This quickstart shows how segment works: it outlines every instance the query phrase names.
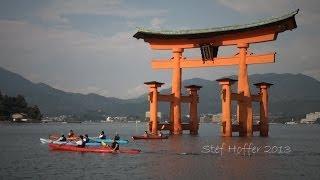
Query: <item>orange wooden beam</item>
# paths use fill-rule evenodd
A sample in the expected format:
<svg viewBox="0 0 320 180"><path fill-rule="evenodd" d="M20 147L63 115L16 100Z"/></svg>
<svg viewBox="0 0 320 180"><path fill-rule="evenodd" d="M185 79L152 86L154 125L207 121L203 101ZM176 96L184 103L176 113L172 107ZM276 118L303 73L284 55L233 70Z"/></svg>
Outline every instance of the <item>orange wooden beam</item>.
<svg viewBox="0 0 320 180"><path fill-rule="evenodd" d="M181 102L184 103L190 103L192 101L192 97L190 96L181 96Z"/></svg>
<svg viewBox="0 0 320 180"><path fill-rule="evenodd" d="M232 127L232 132L239 132L240 128L241 127L237 124L233 124ZM252 124L253 131L260 131L260 125L258 124L254 124L253 126Z"/></svg>
<svg viewBox="0 0 320 180"><path fill-rule="evenodd" d="M168 95L166 95L158 94L158 100L161 101L168 102L172 102L173 101L173 97L172 94Z"/></svg>
<svg viewBox="0 0 320 180"><path fill-rule="evenodd" d="M172 40L164 39L146 39L145 41L149 43L150 43L150 45L151 49L160 50L168 50L176 48L180 48L184 49L195 48L199 47L199 44L204 44L209 43L215 46L225 46L236 45L240 43L247 43L245 44L258 43L272 41L276 39L278 34L275 29L276 28L267 28L269 29L261 30L254 30L249 32L245 32L232 34L222 35L218 35L211 38L188 39L176 39Z"/></svg>
<svg viewBox="0 0 320 180"><path fill-rule="evenodd" d="M240 97L238 93L231 93L231 100L236 101L240 100Z"/></svg>
<svg viewBox="0 0 320 180"><path fill-rule="evenodd" d="M203 62L201 58L195 59L186 59L181 61L180 63L180 67L183 68L187 68L208 67L223 66L238 65L239 63L239 59L241 59L237 56L232 56L234 57L222 57L216 58L212 61L207 61ZM275 53L268 53L270 54L256 55L247 55L246 58L246 63L249 64L255 64L274 63L275 61ZM151 64L153 69L168 69L173 68L173 65L172 60L152 60Z"/></svg>
<svg viewBox="0 0 320 180"><path fill-rule="evenodd" d="M251 95L252 102L253 101L260 102L261 100L261 95Z"/></svg>

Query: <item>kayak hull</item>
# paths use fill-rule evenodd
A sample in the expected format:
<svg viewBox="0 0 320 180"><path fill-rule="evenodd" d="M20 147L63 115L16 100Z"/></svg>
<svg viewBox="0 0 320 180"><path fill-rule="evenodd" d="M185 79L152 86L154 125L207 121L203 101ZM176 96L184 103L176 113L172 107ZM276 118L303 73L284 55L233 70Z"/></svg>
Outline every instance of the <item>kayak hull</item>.
<svg viewBox="0 0 320 180"><path fill-rule="evenodd" d="M40 142L44 144L52 143L55 144L63 145L63 144L67 145L76 146L78 145L74 142L66 141L68 142L54 141L49 139L41 138L40 137ZM90 142L85 144L88 146L101 146L101 143L97 142Z"/></svg>
<svg viewBox="0 0 320 180"><path fill-rule="evenodd" d="M109 138L105 139L101 139L97 137L89 137L89 143L102 143L100 142L108 143L112 143L113 141L114 140ZM130 141L126 140L121 139L116 141L120 144L128 144L129 142ZM56 141L55 140L59 139L59 136L51 135L50 138L50 140ZM67 138L68 141L72 141L79 140L79 137L74 137L70 138Z"/></svg>
<svg viewBox="0 0 320 180"><path fill-rule="evenodd" d="M61 144L63 145L50 143L48 145L51 150L62 151L82 152L100 153L123 153L132 154L136 154L140 153L140 150L136 149L120 149L119 151L115 152L113 150L108 147L81 147L69 145L67 145Z"/></svg>
<svg viewBox="0 0 320 180"><path fill-rule="evenodd" d="M148 137L144 136L133 136L131 137L135 140L157 140L164 139L168 139L168 136L146 136Z"/></svg>
<svg viewBox="0 0 320 180"><path fill-rule="evenodd" d="M66 137L67 141L75 141L81 139L77 136L72 136L74 137ZM55 135L50 135L49 138L50 140L54 140L54 141L60 138L60 136L53 134Z"/></svg>
<svg viewBox="0 0 320 180"><path fill-rule="evenodd" d="M102 143L100 142L108 143L112 143L113 141L113 139L105 139L93 138L91 137L89 138L91 142L97 142ZM127 144L130 142L127 140L119 139L121 140L116 140L116 142L118 142L120 144Z"/></svg>

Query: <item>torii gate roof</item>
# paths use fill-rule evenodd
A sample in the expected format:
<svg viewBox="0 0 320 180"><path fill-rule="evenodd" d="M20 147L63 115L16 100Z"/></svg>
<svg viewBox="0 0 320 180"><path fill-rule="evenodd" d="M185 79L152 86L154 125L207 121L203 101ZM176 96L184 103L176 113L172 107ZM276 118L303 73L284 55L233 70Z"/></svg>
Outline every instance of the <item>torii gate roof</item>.
<svg viewBox="0 0 320 180"><path fill-rule="evenodd" d="M213 37L214 36L230 34L239 32L243 32L262 29L270 27L276 27L276 32L281 32L294 29L297 27L295 19L295 15L298 13L299 9L291 12L287 14L277 17L273 17L265 19L262 19L256 22L247 24L240 25L236 25L221 27L210 28L204 29L179 30L153 30L141 28L138 28L138 32L134 34L133 38L134 37L138 39L166 39L170 40L177 39L196 39Z"/></svg>

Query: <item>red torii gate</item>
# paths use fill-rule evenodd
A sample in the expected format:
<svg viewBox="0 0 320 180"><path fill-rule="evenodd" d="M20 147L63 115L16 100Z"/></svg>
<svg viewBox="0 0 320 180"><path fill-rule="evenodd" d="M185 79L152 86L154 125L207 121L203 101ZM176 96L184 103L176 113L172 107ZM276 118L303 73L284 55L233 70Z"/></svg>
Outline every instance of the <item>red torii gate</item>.
<svg viewBox="0 0 320 180"><path fill-rule="evenodd" d="M272 84L264 83L255 84L260 88L260 94L256 95L251 95L248 76L248 64L254 64L275 63L275 52L271 53L256 55L248 53L249 44L272 41L276 40L278 33L297 28L295 19L298 9L285 15L263 20L249 24L207 29L172 31L156 31L141 29L134 35L135 38L141 39L150 44L151 49L158 50L172 50L172 58L161 60L152 60L152 69L172 69L172 95L160 95L157 90L161 83L155 82L146 82L150 89L150 129L153 134L159 131L157 117L157 104L159 100L170 102L170 123L165 129L174 134L181 134L183 130L189 130L195 134L198 132L198 126L192 126L194 130L188 125L183 126L181 122L181 102L194 102L194 100L183 100L187 98L181 95L181 76L182 68L210 67L223 66L238 65L239 69L238 76L238 93L231 93L230 87L234 80L224 78L218 80L222 86L222 127L221 131L223 136L232 136L232 132L239 132L239 136L252 136L254 130L259 131L261 136L268 136L268 97L267 88ZM218 46L237 46L239 51L236 55L227 57L217 57ZM253 125L252 101L259 101L261 110L260 113L260 125ZM202 58L187 58L182 56L184 49L201 48ZM231 100L236 100L238 104L237 112L239 125L232 125L231 120ZM191 120L191 124L199 124L197 115ZM190 112L196 112L197 105L190 106Z"/></svg>

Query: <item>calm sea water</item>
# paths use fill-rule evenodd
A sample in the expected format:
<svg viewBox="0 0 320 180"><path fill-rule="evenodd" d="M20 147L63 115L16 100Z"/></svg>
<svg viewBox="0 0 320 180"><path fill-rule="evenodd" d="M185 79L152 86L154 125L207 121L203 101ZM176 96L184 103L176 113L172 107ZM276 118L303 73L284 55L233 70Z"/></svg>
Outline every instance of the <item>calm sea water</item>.
<svg viewBox="0 0 320 180"><path fill-rule="evenodd" d="M220 138L219 133L219 125L209 124L200 124L199 136L191 136L187 134L171 137L167 140L153 141L133 141L129 138L133 135L142 134L148 125L144 123L100 123L78 124L20 124L0 123L0 179L109 179L239 179L320 179L320 125L270 125L270 137L266 138L257 137L247 138ZM121 147L142 149L142 153L137 155L117 154L103 154L50 151L46 145L40 143L39 138L46 137L51 133L66 133L71 129L78 133L87 133L91 136L96 136L99 131L103 130L110 136L117 132L125 139L130 139L130 143Z"/></svg>

